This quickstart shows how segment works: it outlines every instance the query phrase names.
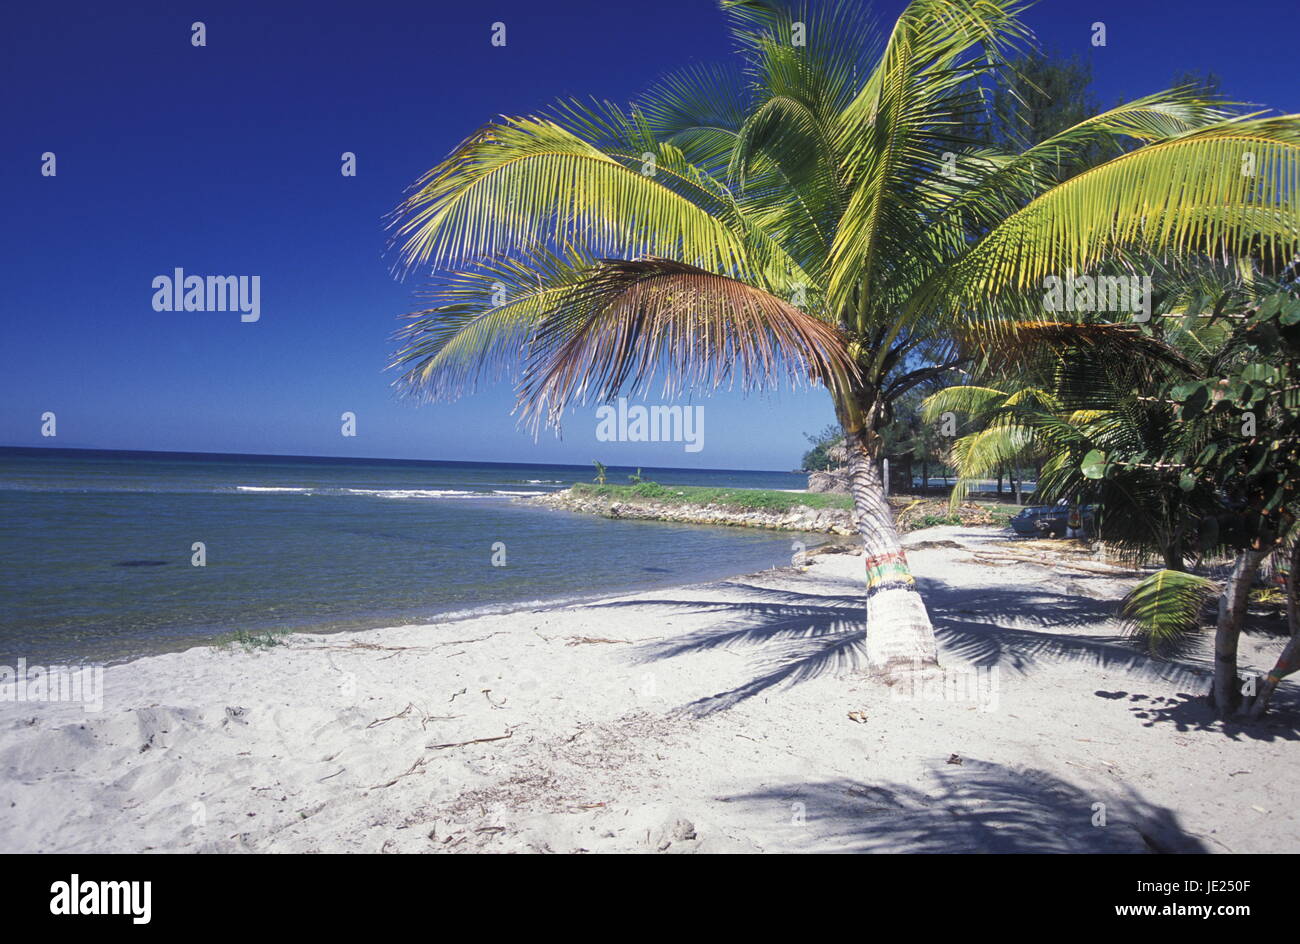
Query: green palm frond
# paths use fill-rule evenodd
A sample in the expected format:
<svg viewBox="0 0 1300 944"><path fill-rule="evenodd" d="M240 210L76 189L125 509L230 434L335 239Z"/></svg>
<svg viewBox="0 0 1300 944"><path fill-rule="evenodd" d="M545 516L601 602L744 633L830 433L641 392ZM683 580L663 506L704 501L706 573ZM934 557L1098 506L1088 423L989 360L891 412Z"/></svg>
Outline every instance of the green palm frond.
<svg viewBox="0 0 1300 944"><path fill-rule="evenodd" d="M724 179L736 139L751 110L752 92L745 87L742 71L729 65L695 64L665 76L638 99L637 104L649 131L656 139L680 148L687 160L719 179Z"/></svg>
<svg viewBox="0 0 1300 944"><path fill-rule="evenodd" d="M949 457L958 472L958 481L954 487L950 502L954 508L962 502L970 486L974 481L998 474L1000 470L1017 465L1038 443L1038 428L1033 424L1018 421L1011 417L1004 417L983 429L954 440Z"/></svg>
<svg viewBox="0 0 1300 944"><path fill-rule="evenodd" d="M997 225L937 282L914 300L915 305L946 295L955 307L974 311L990 323L995 313L982 308L988 300L1012 292L1040 292L1045 276L1091 270L1117 249L1134 248L1152 254L1257 256L1273 261L1291 259L1300 247L1300 126L1295 115L1282 118L1228 121L1132 151L1052 187Z"/></svg>
<svg viewBox="0 0 1300 944"><path fill-rule="evenodd" d="M1216 583L1203 577L1174 570L1160 570L1141 580L1120 602L1119 617L1127 632L1145 641L1153 654L1163 648L1180 644L1200 627L1202 612L1206 604L1217 592Z"/></svg>
<svg viewBox="0 0 1300 944"><path fill-rule="evenodd" d="M1052 168L1071 164L1099 144L1115 147L1126 141L1148 144L1172 138L1231 118L1231 112L1219 100L1209 99L1193 87L1185 87L1134 99L1084 120L1020 152L997 161L972 162L969 169L981 172L971 186L962 189L944 209L937 226L950 225L963 232L970 227L992 226L1059 182L1051 172Z"/></svg>
<svg viewBox="0 0 1300 944"><path fill-rule="evenodd" d="M1072 411L1069 415L1068 420L1072 425L1087 426L1112 418L1114 410L1080 409Z"/></svg>
<svg viewBox="0 0 1300 944"><path fill-rule="evenodd" d="M975 385L954 385L940 390L923 399L921 413L925 422L936 422L946 411L968 415L980 415L1002 405L1007 401L1008 393L1003 390Z"/></svg>
<svg viewBox="0 0 1300 944"><path fill-rule="evenodd" d="M516 118L484 128L421 179L400 209L397 233L407 265L475 262L516 252L520 246L581 244L591 255L681 254L716 272L744 268L747 254L742 236L728 227L722 219L666 184L659 174L647 174L608 154L552 121L538 118Z"/></svg>
<svg viewBox="0 0 1300 944"><path fill-rule="evenodd" d="M932 245L919 237L929 221L915 213L910 194L932 186L945 153L969 150L954 117L973 105L972 83L1000 61L1002 51L1029 37L1019 18L1023 5L979 0L916 0L900 15L880 61L841 116L838 130L845 153L845 177L854 188L833 244L828 292L834 304L850 306L855 292L873 294L883 259L901 258L917 245Z"/></svg>

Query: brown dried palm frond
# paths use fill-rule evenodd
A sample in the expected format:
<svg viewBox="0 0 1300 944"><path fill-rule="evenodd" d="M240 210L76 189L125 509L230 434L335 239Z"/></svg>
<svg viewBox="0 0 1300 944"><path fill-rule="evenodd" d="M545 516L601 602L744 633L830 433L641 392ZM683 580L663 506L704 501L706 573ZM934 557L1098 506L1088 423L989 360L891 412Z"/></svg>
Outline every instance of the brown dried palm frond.
<svg viewBox="0 0 1300 944"><path fill-rule="evenodd" d="M555 424L569 403L610 399L622 392L644 393L662 369L664 397L702 385L716 389L724 384L749 390L770 388L785 379L796 385L803 380L824 384L835 393L858 372L838 327L758 287L687 264L662 257L633 260L601 260L568 295L537 330L519 397L525 417Z"/></svg>

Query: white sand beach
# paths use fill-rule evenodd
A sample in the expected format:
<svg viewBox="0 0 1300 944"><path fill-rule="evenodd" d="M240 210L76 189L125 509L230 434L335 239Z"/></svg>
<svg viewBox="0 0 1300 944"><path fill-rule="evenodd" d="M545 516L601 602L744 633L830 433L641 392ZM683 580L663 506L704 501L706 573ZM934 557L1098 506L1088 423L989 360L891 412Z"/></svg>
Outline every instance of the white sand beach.
<svg viewBox="0 0 1300 944"><path fill-rule="evenodd" d="M944 663L961 698L887 688L860 674L862 560L854 554L821 554L801 573L791 569L568 607L342 635L296 636L265 650L198 648L107 668L102 712L73 704L14 702L0 704L0 852L1294 852L1300 850L1296 687L1284 683L1271 718L1250 728L1215 721L1199 699L1209 680L1206 648L1171 661L1151 660L1120 635L1112 611L1128 582L1100 568L1001 558L1012 542L993 530L935 528L909 535L910 558L938 630ZM1243 664L1266 669L1282 640L1243 637Z"/></svg>

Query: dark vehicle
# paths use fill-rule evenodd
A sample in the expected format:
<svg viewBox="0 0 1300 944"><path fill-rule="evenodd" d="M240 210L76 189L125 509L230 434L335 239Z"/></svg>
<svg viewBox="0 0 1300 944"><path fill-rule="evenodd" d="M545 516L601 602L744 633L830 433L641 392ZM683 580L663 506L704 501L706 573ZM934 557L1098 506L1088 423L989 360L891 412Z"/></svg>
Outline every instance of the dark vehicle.
<svg viewBox="0 0 1300 944"><path fill-rule="evenodd" d="M1067 505L1028 506L1010 519L1010 525L1019 534L1025 536L1043 536L1064 537L1067 531L1071 507ZM1079 506L1081 526L1085 534L1094 532L1096 506L1092 505Z"/></svg>

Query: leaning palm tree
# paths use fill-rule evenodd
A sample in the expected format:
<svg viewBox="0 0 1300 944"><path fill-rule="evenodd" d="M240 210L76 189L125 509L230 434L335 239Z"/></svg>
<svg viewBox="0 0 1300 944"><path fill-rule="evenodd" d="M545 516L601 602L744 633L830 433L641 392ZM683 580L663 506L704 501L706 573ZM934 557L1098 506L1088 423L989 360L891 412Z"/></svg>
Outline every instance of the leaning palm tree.
<svg viewBox="0 0 1300 944"><path fill-rule="evenodd" d="M854 3L832 0L815 6L771 0L722 0L739 51L737 68L698 67L672 76L631 105L562 103L543 115L503 118L479 129L415 184L394 222L405 264L436 272L432 306L412 315L395 360L408 387L433 397L454 396L503 371L517 382L523 417L556 425L572 406L660 385L666 397L691 386L759 388L789 379L825 385L846 438L856 519L866 549L867 660L885 676L938 661L932 626L900 546L880 473L881 435L891 401L959 363L956 328L997 324L1053 273L1080 271L1130 251L1168 254L1286 252L1296 247L1300 126L1295 119L1233 118L1188 88L1142 98L1088 119L1017 154L998 153L964 136L1008 54L1030 43L1016 0L914 0L885 34ZM1052 171L1097 142L1126 141L1127 153L1062 182ZM1247 154L1255 174L1242 175Z"/></svg>

